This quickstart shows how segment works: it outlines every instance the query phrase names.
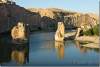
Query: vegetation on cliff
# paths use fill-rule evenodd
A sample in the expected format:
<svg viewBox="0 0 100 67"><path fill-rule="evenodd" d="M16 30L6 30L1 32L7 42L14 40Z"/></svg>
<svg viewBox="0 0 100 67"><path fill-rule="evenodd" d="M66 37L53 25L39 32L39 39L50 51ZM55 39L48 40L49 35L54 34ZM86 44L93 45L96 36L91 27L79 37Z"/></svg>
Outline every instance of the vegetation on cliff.
<svg viewBox="0 0 100 67"><path fill-rule="evenodd" d="M99 36L99 24L97 24L97 25L90 29L84 32L83 31L83 35L89 35L90 36L95 35Z"/></svg>

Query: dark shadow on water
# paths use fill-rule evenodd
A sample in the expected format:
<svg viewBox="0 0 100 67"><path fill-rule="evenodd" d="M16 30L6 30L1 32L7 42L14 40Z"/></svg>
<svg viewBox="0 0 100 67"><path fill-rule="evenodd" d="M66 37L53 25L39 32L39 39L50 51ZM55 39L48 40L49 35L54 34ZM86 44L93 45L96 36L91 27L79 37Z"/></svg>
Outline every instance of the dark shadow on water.
<svg viewBox="0 0 100 67"><path fill-rule="evenodd" d="M29 44L22 44L20 45L16 44L12 44L11 39L11 37L7 35L3 35L5 36L0 36L0 63L2 66L9 65L13 65L13 64L9 62L15 62L14 66L15 65L20 64L25 64L29 62ZM6 63L8 64L5 64Z"/></svg>

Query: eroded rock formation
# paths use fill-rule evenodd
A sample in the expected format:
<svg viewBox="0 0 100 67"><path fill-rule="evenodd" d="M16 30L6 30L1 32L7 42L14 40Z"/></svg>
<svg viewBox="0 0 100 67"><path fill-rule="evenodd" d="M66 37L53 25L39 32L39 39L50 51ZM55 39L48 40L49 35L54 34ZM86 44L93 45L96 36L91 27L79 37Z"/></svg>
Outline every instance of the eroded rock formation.
<svg viewBox="0 0 100 67"><path fill-rule="evenodd" d="M58 22L58 26L57 30L55 34L55 41L63 41L64 39L65 28L63 22Z"/></svg>
<svg viewBox="0 0 100 67"><path fill-rule="evenodd" d="M20 39L23 40L26 38L25 33L25 28L24 24L19 22L17 25L18 26L14 26L11 31L11 35L14 40Z"/></svg>

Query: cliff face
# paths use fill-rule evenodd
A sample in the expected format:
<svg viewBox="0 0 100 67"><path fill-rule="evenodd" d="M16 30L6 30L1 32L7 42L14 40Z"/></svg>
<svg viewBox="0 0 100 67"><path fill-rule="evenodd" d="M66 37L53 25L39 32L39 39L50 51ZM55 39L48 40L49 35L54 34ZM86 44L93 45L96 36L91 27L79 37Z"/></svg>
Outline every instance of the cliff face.
<svg viewBox="0 0 100 67"><path fill-rule="evenodd" d="M28 11L39 13L41 15L42 21L40 24L45 25L42 27L46 27L46 29L49 29L47 27L53 27L57 28L57 24L60 20L62 22L63 21L65 25L66 30L67 29L71 29L83 26L87 27L89 27L84 29L88 29L90 27L91 28L98 24L98 17L94 14L90 13L86 14L79 13L77 12L73 12L60 9L55 8L41 9L42 8L38 9L32 8L27 10L30 10Z"/></svg>
<svg viewBox="0 0 100 67"><path fill-rule="evenodd" d="M44 29L49 30L53 30L57 29L57 23L60 22L64 22L64 16L74 14L77 12L71 12L65 11L61 9L53 8L44 9L40 8L39 9L33 8L29 8L31 9L27 9L32 12L39 13L41 17L41 20L40 25L42 26L40 26L44 31ZM65 27L66 27L66 26L65 25Z"/></svg>
<svg viewBox="0 0 100 67"><path fill-rule="evenodd" d="M19 6L14 3L0 3L0 18L3 18L1 19L0 20L0 33L7 32L5 31L11 30L12 27L18 23L16 22L20 22L19 21L26 23L24 24L29 24L31 29L34 30L38 29L39 24L41 20L41 16L37 13L31 12L22 7ZM32 28L32 26L35 26L35 28Z"/></svg>
<svg viewBox="0 0 100 67"><path fill-rule="evenodd" d="M9 13L6 8L6 4L4 4L0 3L0 32L3 32L8 30L9 29L9 25L8 27L9 23L8 24L9 21L8 13L9 15Z"/></svg>
<svg viewBox="0 0 100 67"><path fill-rule="evenodd" d="M96 22L98 22L98 18L94 15L90 14L85 14L74 12L64 10L55 8L41 9L42 8L38 9L33 8L29 9L26 9L15 4L14 1L12 4L11 2L3 3L0 2L0 18L3 18L1 19L0 20L0 33L5 32L9 30L11 30L12 27L18 23L16 22L20 22L19 21L26 23L24 24L29 24L30 30L40 30L38 29L47 30L56 30L57 28L57 23L60 22L64 22L65 28L68 29L76 28L82 26L82 25L85 26L91 27L99 23Z"/></svg>

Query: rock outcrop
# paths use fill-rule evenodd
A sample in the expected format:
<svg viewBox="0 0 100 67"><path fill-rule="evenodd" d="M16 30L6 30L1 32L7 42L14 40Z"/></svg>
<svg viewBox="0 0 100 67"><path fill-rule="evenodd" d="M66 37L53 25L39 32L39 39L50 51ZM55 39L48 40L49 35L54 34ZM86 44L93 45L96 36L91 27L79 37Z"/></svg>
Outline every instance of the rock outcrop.
<svg viewBox="0 0 100 67"><path fill-rule="evenodd" d="M20 22L16 25L18 26L14 26L12 29L11 34L12 38L16 40L17 39L25 40L24 39L26 38L25 33L26 33L24 24Z"/></svg>
<svg viewBox="0 0 100 67"><path fill-rule="evenodd" d="M55 41L63 41L64 39L65 27L63 23L64 22L58 22L58 26L57 30L55 34Z"/></svg>

